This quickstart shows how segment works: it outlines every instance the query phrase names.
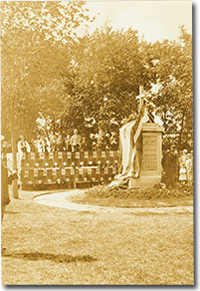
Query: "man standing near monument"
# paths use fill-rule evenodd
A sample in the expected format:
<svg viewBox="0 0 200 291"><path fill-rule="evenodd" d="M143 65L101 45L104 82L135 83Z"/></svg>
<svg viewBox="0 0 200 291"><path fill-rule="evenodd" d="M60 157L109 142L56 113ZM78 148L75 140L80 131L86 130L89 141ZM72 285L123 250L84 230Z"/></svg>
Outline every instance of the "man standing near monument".
<svg viewBox="0 0 200 291"><path fill-rule="evenodd" d="M178 163L177 158L178 160L177 154L175 150L175 145L172 145L171 148L166 151L163 156L162 161L163 173L163 177L162 182L164 182L167 186L171 186L174 187L178 179L177 174L178 174L177 170L178 172L177 166L178 168Z"/></svg>
<svg viewBox="0 0 200 291"><path fill-rule="evenodd" d="M176 149L175 145L172 145L170 151L168 158L169 160L168 164L169 164L168 174L169 178L169 182L170 182L169 184L173 187L175 187L177 171L177 155L175 153L175 147Z"/></svg>

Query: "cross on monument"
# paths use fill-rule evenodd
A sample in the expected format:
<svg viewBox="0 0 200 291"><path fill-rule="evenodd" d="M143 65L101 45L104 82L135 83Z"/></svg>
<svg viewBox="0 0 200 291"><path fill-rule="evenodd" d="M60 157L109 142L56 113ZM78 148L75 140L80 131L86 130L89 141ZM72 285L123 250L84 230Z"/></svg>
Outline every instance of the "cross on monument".
<svg viewBox="0 0 200 291"><path fill-rule="evenodd" d="M144 102L144 96L145 98L144 92L144 88L145 87L141 86L139 88L139 95L135 98L138 100L139 100L138 106L139 104L138 108L138 111L140 111Z"/></svg>

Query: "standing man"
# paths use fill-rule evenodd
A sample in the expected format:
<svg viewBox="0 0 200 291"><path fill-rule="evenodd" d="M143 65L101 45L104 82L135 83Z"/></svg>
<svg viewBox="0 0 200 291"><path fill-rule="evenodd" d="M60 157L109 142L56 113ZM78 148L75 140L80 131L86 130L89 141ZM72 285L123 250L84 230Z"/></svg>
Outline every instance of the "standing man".
<svg viewBox="0 0 200 291"><path fill-rule="evenodd" d="M72 151L73 152L79 150L80 150L81 146L81 137L82 136L78 135L78 131L76 128L74 131L74 135L72 136L70 140Z"/></svg>
<svg viewBox="0 0 200 291"><path fill-rule="evenodd" d="M118 142L117 133L115 132L111 132L111 138L110 136L109 140L111 147L112 150L117 150L118 148L119 140Z"/></svg>
<svg viewBox="0 0 200 291"><path fill-rule="evenodd" d="M179 169L180 167L179 174L179 181L183 184L185 184L187 181L187 174L186 163L187 155L187 151L185 148L182 152L182 154L179 159Z"/></svg>
<svg viewBox="0 0 200 291"><path fill-rule="evenodd" d="M105 138L106 150L110 150L110 135L111 134L107 133L105 134Z"/></svg>
<svg viewBox="0 0 200 291"><path fill-rule="evenodd" d="M192 157L190 153L187 154L186 162L187 178L187 183L191 184L193 181L193 162Z"/></svg>
<svg viewBox="0 0 200 291"><path fill-rule="evenodd" d="M166 184L168 186L170 184L169 177L170 166L169 163L169 157L170 151L168 148L167 151L163 153L162 161L161 162L163 170L162 177L162 182Z"/></svg>
<svg viewBox="0 0 200 291"><path fill-rule="evenodd" d="M65 140L65 147L66 151L71 151L70 137L70 135L67 135L66 139Z"/></svg>
<svg viewBox="0 0 200 291"><path fill-rule="evenodd" d="M178 179L175 178L179 178L177 176L177 154L175 153L176 149L176 146L174 145L172 145L170 149L170 151L168 157L168 174L167 172L169 179L169 184L173 187L174 187Z"/></svg>
<svg viewBox="0 0 200 291"><path fill-rule="evenodd" d="M19 172L21 172L21 160L24 152L25 153L30 153L31 151L31 149L29 143L26 141L25 140L23 135L20 135L20 140L17 145L18 153L17 157L18 167L17 167Z"/></svg>
<svg viewBox="0 0 200 291"><path fill-rule="evenodd" d="M2 223L4 215L6 204L7 206L10 202L10 200L8 190L8 185L12 183L12 181L18 178L17 174L12 172L13 171L9 170L6 164L6 161L3 161L3 156L2 154L1 161L1 223ZM1 144L4 139L3 135L2 137L1 135ZM8 170L11 174L9 177L8 174Z"/></svg>
<svg viewBox="0 0 200 291"><path fill-rule="evenodd" d="M175 148L174 155L174 160L175 174L175 184L177 184L179 175L179 164L178 159L179 161L179 155L177 150Z"/></svg>
<svg viewBox="0 0 200 291"><path fill-rule="evenodd" d="M15 173L8 176L8 169L4 162L2 160L1 163L1 223L3 220L6 204L7 206L10 202L10 200L8 190L8 185L12 183L12 181L18 178L17 174Z"/></svg>
<svg viewBox="0 0 200 291"><path fill-rule="evenodd" d="M59 134L56 140L56 151L61 151L62 153L64 146L65 148L65 145L61 134Z"/></svg>
<svg viewBox="0 0 200 291"><path fill-rule="evenodd" d="M31 151L30 148L30 146L28 142L26 141L25 140L23 135L20 135L20 141L18 143L18 147L17 145L18 149L18 153L24 153L22 152L26 153Z"/></svg>
<svg viewBox="0 0 200 291"><path fill-rule="evenodd" d="M31 149L29 143L25 140L23 135L20 135L20 140L17 145L18 152L17 157L17 168L19 173L21 173L21 162L23 154L24 153L30 153L31 151ZM22 186L22 182L20 177L20 189L23 189L21 188Z"/></svg>
<svg viewBox="0 0 200 291"><path fill-rule="evenodd" d="M17 174L15 173L9 176L8 175L8 169L4 162L1 159L1 224L2 224L5 211L5 207L10 203L10 199L8 191L8 185L12 183L13 180L17 179ZM5 251L6 248L5 248L1 246L1 250L2 252Z"/></svg>

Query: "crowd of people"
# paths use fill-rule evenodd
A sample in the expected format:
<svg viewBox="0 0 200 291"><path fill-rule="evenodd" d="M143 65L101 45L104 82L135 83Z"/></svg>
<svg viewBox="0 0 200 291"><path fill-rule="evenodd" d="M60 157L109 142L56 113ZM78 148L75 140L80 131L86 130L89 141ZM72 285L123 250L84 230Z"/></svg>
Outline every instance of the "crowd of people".
<svg viewBox="0 0 200 291"><path fill-rule="evenodd" d="M69 134L64 140L59 134L57 137L53 136L49 138L40 136L37 140L35 140L31 143L25 140L24 136L20 134L20 139L17 145L18 151L19 154L23 152L43 152L66 151L72 151L70 152L78 151L103 150L119 150L119 142L117 134L113 131L111 134L107 133L103 135L101 134L90 134L90 138L83 137L79 134L76 128L71 138ZM162 181L167 185L175 186L177 182L186 183L193 183L193 151L189 152L185 149L179 152L177 151L176 146L172 145L170 149L164 151L162 159L162 166L163 170ZM4 138L1 143L1 154L6 153L6 143Z"/></svg>
<svg viewBox="0 0 200 291"><path fill-rule="evenodd" d="M193 182L193 151L188 152L186 148L178 153L175 146L170 146L172 147L165 152L164 153L162 159L163 174L162 181L167 185L171 185L173 188L177 182L179 182L183 184L188 183L190 183L189 184Z"/></svg>
<svg viewBox="0 0 200 291"><path fill-rule="evenodd" d="M79 134L76 128L72 136L68 135L64 140L61 135L56 136L51 136L49 139L41 136L30 145L24 138L21 134L20 139L18 143L18 152L43 152L66 151L72 151L70 152L78 151L103 150L118 150L119 146L119 142L117 134L113 131L111 134L107 133L105 135L101 134L90 134L90 138L83 137ZM163 153L162 161L163 173L162 181L167 185L175 186L177 182L186 183L193 183L193 150L189 153L185 148L183 151L177 152L176 146L172 145L170 149L169 149Z"/></svg>
<svg viewBox="0 0 200 291"><path fill-rule="evenodd" d="M87 138L83 136L79 135L78 130L75 128L73 136L67 135L66 139L61 137L63 136L60 133L58 136L52 135L48 138L43 136L38 136L38 138L29 143L25 140L23 135L20 135L20 139L17 146L19 153L24 152L43 152L66 151L78 151L103 150L118 150L119 143L117 133L112 131L111 134L107 133L103 135L104 134L92 134Z"/></svg>

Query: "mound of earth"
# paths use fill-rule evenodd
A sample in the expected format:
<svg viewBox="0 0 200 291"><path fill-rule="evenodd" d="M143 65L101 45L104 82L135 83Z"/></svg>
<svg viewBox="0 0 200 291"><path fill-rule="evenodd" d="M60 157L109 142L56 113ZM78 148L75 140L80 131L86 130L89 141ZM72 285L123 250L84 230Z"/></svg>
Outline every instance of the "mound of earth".
<svg viewBox="0 0 200 291"><path fill-rule="evenodd" d="M123 189L119 188L110 190L107 185L101 186L96 186L92 188L89 188L84 191L80 191L80 194L76 194L75 196L70 198L71 202L86 204L102 206L113 207L162 207L189 206L193 205L193 185L178 185L175 189L166 188L164 185L160 184L150 188L140 189Z"/></svg>

